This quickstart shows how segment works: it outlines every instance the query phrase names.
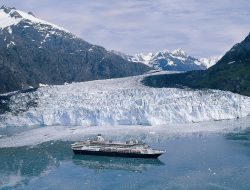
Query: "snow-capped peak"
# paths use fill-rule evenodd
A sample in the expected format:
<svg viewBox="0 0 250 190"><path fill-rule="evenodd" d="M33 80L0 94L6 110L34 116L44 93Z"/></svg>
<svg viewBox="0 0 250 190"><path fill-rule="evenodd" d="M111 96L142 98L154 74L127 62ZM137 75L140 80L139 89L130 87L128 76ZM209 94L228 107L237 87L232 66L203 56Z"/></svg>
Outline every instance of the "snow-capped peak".
<svg viewBox="0 0 250 190"><path fill-rule="evenodd" d="M8 8L4 6L3 5L0 9L0 21L1 19L0 25L0 29L3 29L12 25L15 25L21 21L21 18L18 18L13 15L13 14L15 11L15 9L13 8Z"/></svg>
<svg viewBox="0 0 250 190"><path fill-rule="evenodd" d="M144 53L136 54L132 60L136 60L137 62L141 62L150 66L158 70L182 71L184 71L206 69L204 65L199 62L199 60L190 56L184 51L181 49L177 49L171 52L166 49L163 50L155 53L142 54Z"/></svg>
<svg viewBox="0 0 250 190"><path fill-rule="evenodd" d="M155 53L139 53L133 56L114 51L113 52L117 54L130 61L143 63L155 69L159 70L180 71L201 70L207 69L208 68L214 65L221 57L206 58L202 58L200 59L190 56L183 50L179 48L180 49L173 50L172 52L166 49L163 50Z"/></svg>
<svg viewBox="0 0 250 190"><path fill-rule="evenodd" d="M175 50L174 49L171 53L173 54L171 55L180 56L187 57L188 56L186 52L179 48Z"/></svg>
<svg viewBox="0 0 250 190"><path fill-rule="evenodd" d="M217 56L219 57L205 58L200 58L199 61L208 68L213 66L214 65L220 60L222 56Z"/></svg>
<svg viewBox="0 0 250 190"><path fill-rule="evenodd" d="M163 49L162 53L167 54L169 54L171 52L167 49Z"/></svg>
<svg viewBox="0 0 250 190"><path fill-rule="evenodd" d="M1 19L0 25L0 29L5 29L3 28L9 27L13 25L16 25L22 21L24 21L35 24L42 24L49 25L56 29L63 30L67 32L69 32L63 28L58 26L42 20L35 17L33 13L29 12L29 13L22 12L24 11L16 10L14 7L12 8L4 6L3 5L0 9L0 21Z"/></svg>
<svg viewBox="0 0 250 190"><path fill-rule="evenodd" d="M141 53L140 54L136 54L135 59L136 60L139 62L142 62L146 64L150 64L149 63L152 59L155 54L154 54L150 52L150 53L145 54Z"/></svg>

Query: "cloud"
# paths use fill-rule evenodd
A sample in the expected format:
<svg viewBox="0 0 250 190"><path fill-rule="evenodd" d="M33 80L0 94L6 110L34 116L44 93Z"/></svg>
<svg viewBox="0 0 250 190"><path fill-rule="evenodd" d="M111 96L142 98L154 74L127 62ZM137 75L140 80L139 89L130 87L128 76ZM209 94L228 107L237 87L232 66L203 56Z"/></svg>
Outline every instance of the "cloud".
<svg viewBox="0 0 250 190"><path fill-rule="evenodd" d="M206 57L224 54L229 49L236 43L242 40L249 33L250 25L250 16L249 12L250 8L250 2L246 0L191 0L187 1L179 0L129 0L125 1L119 0L73 0L45 0L41 1L33 0L4 0L5 4L9 6L14 6L19 9L26 11L31 11L40 18L64 27L81 37L85 40L95 44L101 45L109 49L113 49L132 54L139 52L158 51L164 49L175 49L180 47L192 55L200 57Z"/></svg>

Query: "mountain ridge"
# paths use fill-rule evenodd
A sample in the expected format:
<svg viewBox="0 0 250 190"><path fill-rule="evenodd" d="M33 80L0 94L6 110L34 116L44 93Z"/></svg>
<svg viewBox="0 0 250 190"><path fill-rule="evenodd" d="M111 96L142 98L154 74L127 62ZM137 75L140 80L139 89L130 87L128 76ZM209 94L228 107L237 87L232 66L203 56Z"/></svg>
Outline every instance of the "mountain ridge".
<svg viewBox="0 0 250 190"><path fill-rule="evenodd" d="M154 76L146 77L143 82L146 85L153 87L188 87L198 89L206 88L223 90L250 96L250 33L243 41L234 45L216 64L205 71L191 71L186 73L169 75Z"/></svg>
<svg viewBox="0 0 250 190"><path fill-rule="evenodd" d="M157 70L174 71L182 71L203 70L207 69L212 66L218 61L220 57L205 58L201 58L199 59L191 56L186 53L186 52L179 48L180 49L173 50L172 52L167 50L159 51L155 53L149 52L151 53L141 53L133 55L130 55L115 51L112 51L115 53L130 61L135 62L140 62L152 68Z"/></svg>
<svg viewBox="0 0 250 190"><path fill-rule="evenodd" d="M32 87L38 87L40 83L47 84L63 84L66 82L75 82L131 76L142 74L152 69L141 63L130 62L100 46L91 44L79 38L65 29L36 18L32 15L15 9L2 6L0 10L0 17L3 22L0 23L0 93L26 89Z"/></svg>

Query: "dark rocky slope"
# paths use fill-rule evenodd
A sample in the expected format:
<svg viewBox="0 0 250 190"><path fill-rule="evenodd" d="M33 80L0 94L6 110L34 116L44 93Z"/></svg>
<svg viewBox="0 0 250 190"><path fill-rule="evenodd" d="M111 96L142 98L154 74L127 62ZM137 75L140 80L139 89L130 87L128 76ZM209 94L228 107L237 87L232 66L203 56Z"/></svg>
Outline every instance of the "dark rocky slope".
<svg viewBox="0 0 250 190"><path fill-rule="evenodd" d="M147 72L150 68L140 63L134 63L126 60L120 56L108 51L102 47L93 45L77 37L65 30L50 24L44 21L39 20L31 14L24 13L11 8L2 7L0 11L8 16L14 24L7 27L2 27L0 22L0 93L2 93L29 88L30 86L37 87L39 83L52 84L62 84L66 82L81 81L122 77L137 75Z"/></svg>

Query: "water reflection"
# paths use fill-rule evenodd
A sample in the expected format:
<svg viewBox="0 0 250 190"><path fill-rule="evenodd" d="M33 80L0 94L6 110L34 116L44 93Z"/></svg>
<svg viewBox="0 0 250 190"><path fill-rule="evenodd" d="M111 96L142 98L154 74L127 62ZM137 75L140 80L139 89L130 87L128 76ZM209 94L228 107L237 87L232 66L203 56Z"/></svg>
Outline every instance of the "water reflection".
<svg viewBox="0 0 250 190"><path fill-rule="evenodd" d="M158 159L147 159L131 158L111 157L98 156L78 155L74 155L73 158L73 163L76 165L100 171L107 170L123 170L135 172L141 172L146 171L156 166L161 166L165 164Z"/></svg>
<svg viewBox="0 0 250 190"><path fill-rule="evenodd" d="M0 148L0 188L5 187L22 185L23 184L27 184L29 180L33 177L39 176L41 175L50 169L58 167L60 165L60 161L70 159L72 156L72 152L70 149L70 142L48 142L50 143L45 143L38 146L32 147Z"/></svg>
<svg viewBox="0 0 250 190"><path fill-rule="evenodd" d="M222 135L209 135L199 136L195 135L186 137L169 139L156 134L155 138L150 136L144 135L140 138L145 138L149 144L156 148L162 149L167 148L167 154L162 155L159 159L138 159L132 158L102 157L74 155L70 147L71 142L50 142L32 147L4 148L0 148L0 189L49 189L91 189L150 189L250 189L250 129ZM161 162L162 159L165 163Z"/></svg>
<svg viewBox="0 0 250 190"><path fill-rule="evenodd" d="M237 142L246 146L250 146L250 128L240 131L232 133L229 133L225 135L225 138L229 140L231 140L235 142Z"/></svg>
<svg viewBox="0 0 250 190"><path fill-rule="evenodd" d="M56 142L52 142L44 143L40 145L32 147L0 148L0 189L11 189L23 187L26 187L32 179L39 178L47 174L51 171L61 168L64 163L70 163L77 168L84 168L93 169L94 171L121 170L129 171L134 172L140 172L147 171L155 166L159 166L164 165L160 160L156 159L140 159L126 158L85 156L81 155L74 155L70 147L71 142Z"/></svg>

